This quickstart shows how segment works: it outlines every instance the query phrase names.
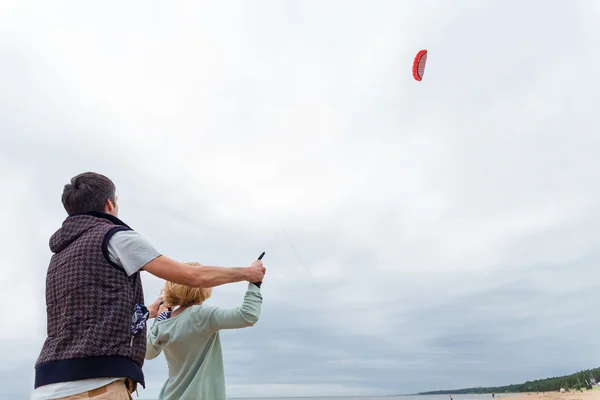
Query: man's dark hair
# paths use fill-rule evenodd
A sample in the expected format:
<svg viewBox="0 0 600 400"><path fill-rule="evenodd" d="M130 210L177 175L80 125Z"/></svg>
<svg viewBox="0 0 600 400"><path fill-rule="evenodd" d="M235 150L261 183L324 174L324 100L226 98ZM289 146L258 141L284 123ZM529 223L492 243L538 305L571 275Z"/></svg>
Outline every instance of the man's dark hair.
<svg viewBox="0 0 600 400"><path fill-rule="evenodd" d="M94 211L105 211L106 200L110 200L115 203L116 188L113 182L105 176L94 172L84 172L72 178L69 184L65 184L62 196L62 202L65 209L69 215L79 214Z"/></svg>

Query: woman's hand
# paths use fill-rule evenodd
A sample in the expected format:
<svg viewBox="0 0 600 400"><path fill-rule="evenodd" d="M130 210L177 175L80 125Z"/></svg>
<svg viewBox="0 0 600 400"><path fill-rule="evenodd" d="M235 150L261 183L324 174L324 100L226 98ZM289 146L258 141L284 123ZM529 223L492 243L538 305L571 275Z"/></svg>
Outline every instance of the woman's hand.
<svg viewBox="0 0 600 400"><path fill-rule="evenodd" d="M163 312L169 311L169 308L167 304L163 302L163 303L160 304L157 315L161 314Z"/></svg>
<svg viewBox="0 0 600 400"><path fill-rule="evenodd" d="M147 307L149 311L149 319L156 318L159 312L159 309L163 303L164 295L161 294L151 305Z"/></svg>

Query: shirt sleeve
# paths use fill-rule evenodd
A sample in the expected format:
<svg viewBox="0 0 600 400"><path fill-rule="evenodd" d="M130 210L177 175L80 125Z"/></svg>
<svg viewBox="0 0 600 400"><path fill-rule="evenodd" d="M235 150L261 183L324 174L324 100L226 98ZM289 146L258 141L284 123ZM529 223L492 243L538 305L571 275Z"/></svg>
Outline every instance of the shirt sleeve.
<svg viewBox="0 0 600 400"><path fill-rule="evenodd" d="M259 288L252 283L248 283L248 288L241 307L226 309L216 307L211 310L208 323L211 329L217 331L223 329L234 329L252 326L258 321L260 315L262 302L262 296Z"/></svg>
<svg viewBox="0 0 600 400"><path fill-rule="evenodd" d="M162 347L157 343L158 341L157 334L158 330L154 327L150 328L150 333L147 338L147 343L145 357L146 360L151 360L157 357L162 351Z"/></svg>
<svg viewBox="0 0 600 400"><path fill-rule="evenodd" d="M133 231L117 231L110 239L107 246L110 259L115 263L124 269L128 276L130 276L137 272L149 262L161 255L144 237L137 232Z"/></svg>

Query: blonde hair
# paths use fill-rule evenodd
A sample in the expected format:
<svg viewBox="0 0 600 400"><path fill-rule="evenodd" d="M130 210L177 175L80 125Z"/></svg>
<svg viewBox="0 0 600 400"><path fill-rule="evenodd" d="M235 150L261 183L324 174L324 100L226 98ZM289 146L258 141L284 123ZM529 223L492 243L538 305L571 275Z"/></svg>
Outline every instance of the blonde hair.
<svg viewBox="0 0 600 400"><path fill-rule="evenodd" d="M164 301L167 305L172 307L177 306L187 306L201 304L212 295L212 288L195 288L167 281L164 288ZM186 262L185 265L196 266L203 266L199 263L195 262Z"/></svg>

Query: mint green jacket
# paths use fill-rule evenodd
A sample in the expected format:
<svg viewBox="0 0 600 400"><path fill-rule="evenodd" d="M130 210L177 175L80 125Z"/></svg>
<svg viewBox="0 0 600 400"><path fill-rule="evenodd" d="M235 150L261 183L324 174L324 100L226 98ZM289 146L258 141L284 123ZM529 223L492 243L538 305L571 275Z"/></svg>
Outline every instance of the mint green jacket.
<svg viewBox="0 0 600 400"><path fill-rule="evenodd" d="M178 315L163 321L156 322L149 331L145 359L151 360L163 352L168 363L168 377L159 394L159 400L226 400L226 394L223 359L219 333L220 329L235 329L253 326L259 319L262 302L262 296L258 287L249 282L242 306L237 308L227 309L204 305L188 307Z"/></svg>

